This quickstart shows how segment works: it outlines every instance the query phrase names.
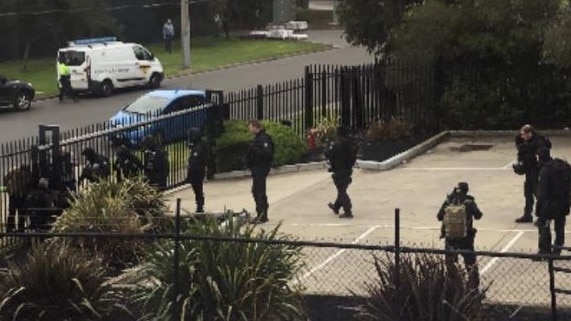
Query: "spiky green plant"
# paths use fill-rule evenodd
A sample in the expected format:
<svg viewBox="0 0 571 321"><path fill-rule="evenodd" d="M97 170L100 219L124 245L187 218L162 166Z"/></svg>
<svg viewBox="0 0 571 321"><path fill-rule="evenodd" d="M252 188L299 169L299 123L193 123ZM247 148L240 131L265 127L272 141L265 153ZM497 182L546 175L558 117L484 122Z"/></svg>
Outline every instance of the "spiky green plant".
<svg viewBox="0 0 571 321"><path fill-rule="evenodd" d="M470 282L466 271L459 266L454 264L447 266L443 257L429 254L409 254L401 256L400 267L399 271L396 270L394 258L388 255L374 258L378 279L365 284L365 289L369 298L367 303L358 310L357 319L364 321L391 321L395 320L410 321L474 321L485 320L481 302L488 288L480 290L470 288ZM396 275L400 275L400 303L397 294L395 283Z"/></svg>
<svg viewBox="0 0 571 321"><path fill-rule="evenodd" d="M128 234L145 232L144 226L137 211L146 211L143 202L134 195L137 187L139 192L144 189L143 182L129 182L117 183L105 181L94 184L74 197L70 207L57 219L52 228L53 232L68 233L79 232ZM93 237L91 238L80 238L57 240L68 242L73 246L101 256L105 265L114 269L122 269L137 264L145 251L145 242L140 239L133 239L106 237ZM134 208L134 204L143 204L138 208Z"/></svg>
<svg viewBox="0 0 571 321"><path fill-rule="evenodd" d="M105 271L102 267L99 259L79 253L70 248L44 244L32 250L30 254L23 260L9 263L9 267L0 273L0 321L45 321L68 320L81 321L122 319L129 320L130 313L122 303L126 301L122 293L114 290L106 284Z"/></svg>
<svg viewBox="0 0 571 321"><path fill-rule="evenodd" d="M212 240L204 240L182 241L180 249L179 279L174 280L173 257L173 243L161 243L148 259L137 293L132 299L146 313L146 320L170 319L176 311L180 316L180 320L227 321L253 321L274 319L299 320L303 315L298 288L290 286L292 280L301 267L300 248L292 245L220 241ZM279 241L278 227L268 232L263 231L257 232L251 227L241 229L233 223L221 226L214 221L195 224L189 232L195 235L243 239L259 239ZM175 282L178 288L178 295L174 293Z"/></svg>

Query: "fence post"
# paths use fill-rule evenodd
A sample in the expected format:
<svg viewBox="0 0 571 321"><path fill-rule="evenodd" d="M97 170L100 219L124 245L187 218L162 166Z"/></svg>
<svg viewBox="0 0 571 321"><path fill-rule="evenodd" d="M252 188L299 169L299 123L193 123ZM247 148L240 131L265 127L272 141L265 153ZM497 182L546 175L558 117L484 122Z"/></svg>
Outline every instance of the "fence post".
<svg viewBox="0 0 571 321"><path fill-rule="evenodd" d="M557 320L557 310L556 303L555 282L555 277L554 260L553 258L549 258L548 265L549 280L549 284L551 299L551 306L552 320L555 321Z"/></svg>
<svg viewBox="0 0 571 321"><path fill-rule="evenodd" d="M365 126L364 121L363 106L362 97L365 95L362 86L362 75L364 74L364 70L359 66L353 67L352 74L352 81L353 99L354 105L352 119L353 117L353 125L358 129L363 129Z"/></svg>
<svg viewBox="0 0 571 321"><path fill-rule="evenodd" d="M340 98L341 102L340 115L341 116L340 123L343 125L348 127L351 126L351 79L349 69L346 67L340 67Z"/></svg>
<svg viewBox="0 0 571 321"><path fill-rule="evenodd" d="M180 215L181 207L181 199L177 198L176 202L175 223L174 248L173 257L174 262L173 279L173 290L174 298L175 302L173 302L175 307L173 314L173 321L179 321L180 317L180 312L178 304L179 296L179 288L178 283L179 279L180 257L180 234L181 228L180 224L181 219Z"/></svg>
<svg viewBox="0 0 571 321"><path fill-rule="evenodd" d="M305 131L313 126L313 92L314 94L313 74L310 70L310 66L306 66L305 69L305 79L304 77L305 83L304 89L305 95L305 102L304 106L305 112Z"/></svg>
<svg viewBox="0 0 571 321"><path fill-rule="evenodd" d="M327 108L329 103L328 98L328 90L327 92L328 87L327 85L328 75L329 67L327 70L323 70L321 76L321 100L322 106L321 117L327 117Z"/></svg>
<svg viewBox="0 0 571 321"><path fill-rule="evenodd" d="M396 207L395 212L395 244L394 242L395 250L395 277L394 284L395 282L396 303L397 307L398 311L397 321L401 319L401 309L402 311L401 302L401 295L400 290L401 292L400 280L400 240L400 209Z"/></svg>
<svg viewBox="0 0 571 321"><path fill-rule="evenodd" d="M257 102L256 107L257 105L257 112L256 117L258 120L262 120L264 116L264 89L262 85L258 85L257 88L256 100Z"/></svg>

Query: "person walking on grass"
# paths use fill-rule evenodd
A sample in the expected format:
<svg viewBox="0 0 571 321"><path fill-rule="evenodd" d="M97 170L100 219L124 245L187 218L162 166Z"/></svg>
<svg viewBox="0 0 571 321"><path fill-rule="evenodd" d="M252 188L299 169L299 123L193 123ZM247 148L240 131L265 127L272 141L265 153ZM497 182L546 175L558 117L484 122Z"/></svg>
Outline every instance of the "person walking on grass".
<svg viewBox="0 0 571 321"><path fill-rule="evenodd" d="M175 33L174 31L174 27L171 21L171 19L168 19L163 26L163 38L165 42L165 51L169 53L172 53L172 41L174 37Z"/></svg>

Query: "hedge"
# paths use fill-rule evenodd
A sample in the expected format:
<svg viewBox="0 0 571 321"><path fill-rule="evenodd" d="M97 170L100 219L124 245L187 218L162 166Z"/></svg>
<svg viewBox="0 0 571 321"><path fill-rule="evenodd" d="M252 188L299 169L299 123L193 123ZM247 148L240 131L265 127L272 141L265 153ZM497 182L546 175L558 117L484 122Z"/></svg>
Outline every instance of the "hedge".
<svg viewBox="0 0 571 321"><path fill-rule="evenodd" d="M246 169L245 155L249 146L253 140L253 136L249 133L247 123L243 121L235 120L231 120L224 123L224 133L217 140L214 148L217 172L226 172L236 170L242 170ZM272 137L275 147L274 163L271 166L276 167L288 164L294 164L300 162L307 153L307 148L303 140L289 127L277 122L263 121L262 123L268 134Z"/></svg>

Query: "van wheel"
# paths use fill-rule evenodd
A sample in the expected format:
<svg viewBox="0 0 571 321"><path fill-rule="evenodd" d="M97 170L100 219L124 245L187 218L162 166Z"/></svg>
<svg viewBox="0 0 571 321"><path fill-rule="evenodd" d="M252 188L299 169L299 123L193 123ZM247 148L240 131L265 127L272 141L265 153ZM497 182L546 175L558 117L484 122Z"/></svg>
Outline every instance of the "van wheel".
<svg viewBox="0 0 571 321"><path fill-rule="evenodd" d="M109 97L112 93L113 89L113 85L110 80L106 80L101 84L100 91L100 95L104 97Z"/></svg>
<svg viewBox="0 0 571 321"><path fill-rule="evenodd" d="M161 78L159 74L155 73L153 74L152 74L149 80L149 87L152 89L156 89L160 87L161 82Z"/></svg>
<svg viewBox="0 0 571 321"><path fill-rule="evenodd" d="M31 105L31 96L28 92L24 91L20 91L15 97L13 106L15 110L20 111L25 111L30 109Z"/></svg>

